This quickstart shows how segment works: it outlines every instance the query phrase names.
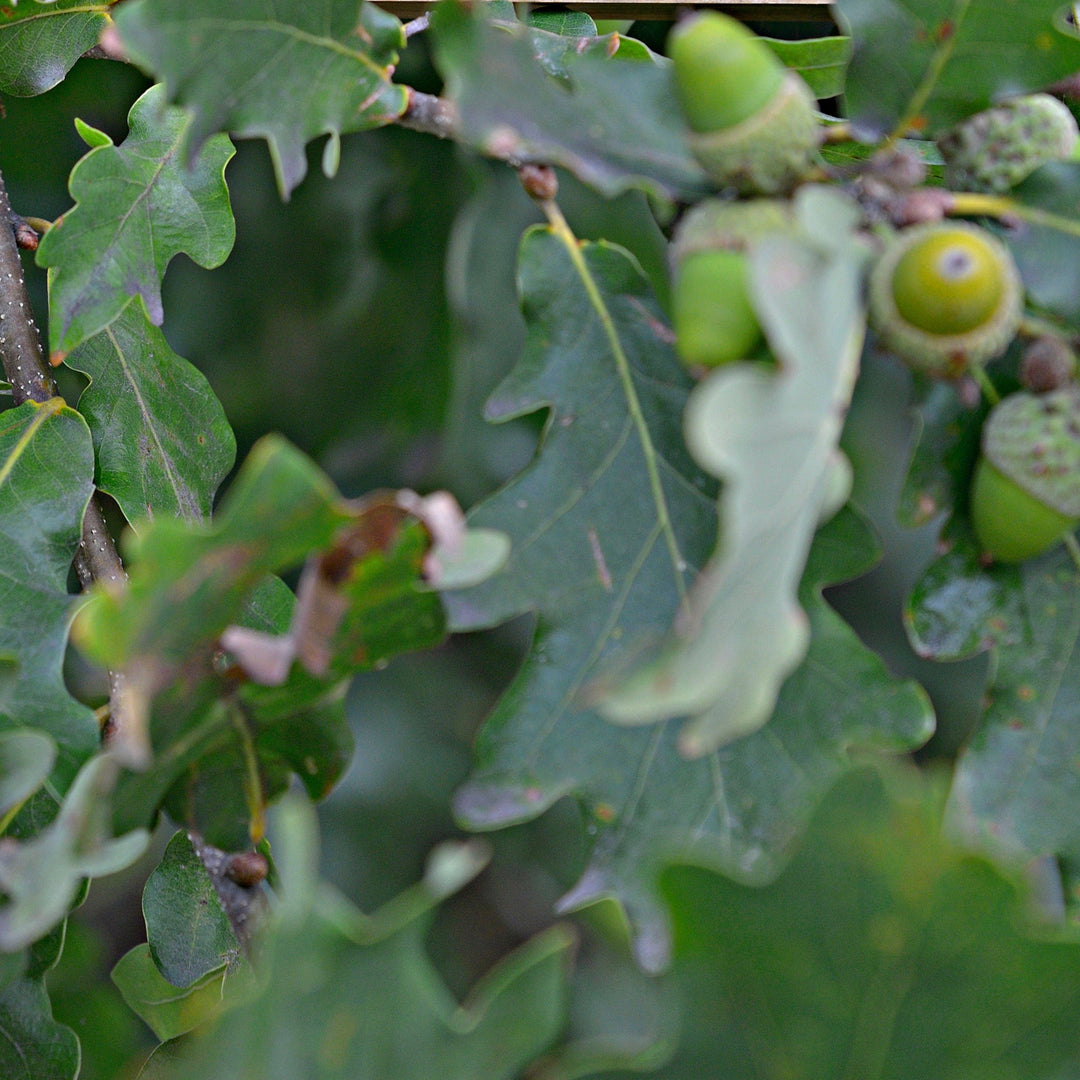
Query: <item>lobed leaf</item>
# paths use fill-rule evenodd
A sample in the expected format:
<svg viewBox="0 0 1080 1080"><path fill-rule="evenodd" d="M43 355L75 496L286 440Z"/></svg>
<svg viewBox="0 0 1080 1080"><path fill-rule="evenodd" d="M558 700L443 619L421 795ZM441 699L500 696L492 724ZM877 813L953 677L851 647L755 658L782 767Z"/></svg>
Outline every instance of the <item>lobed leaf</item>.
<svg viewBox="0 0 1080 1080"><path fill-rule="evenodd" d="M797 214L830 234L827 248L808 236L766 236L749 251L750 281L755 306L777 363L776 369L734 363L714 373L696 389L687 406L686 437L692 453L706 471L724 481L720 507L722 527L717 552L705 568L677 621L673 641L653 660L607 689L600 703L600 713L619 723L643 723L691 714L681 736L681 752L693 758L760 728L772 714L781 683L801 661L809 644L809 627L795 597L813 535L841 470L838 441L857 374L865 323L861 297L862 257L853 237L858 215L846 200L822 188L805 188L797 198Z"/></svg>
<svg viewBox="0 0 1080 1080"><path fill-rule="evenodd" d="M358 1080L427 1080L434 1075L452 1080L512 1080L553 1041L562 1023L565 1006L565 961L573 939L559 926L532 940L497 966L464 1004L453 999L425 955L423 943L435 906L482 869L485 858L468 845L447 845L433 853L425 880L368 917L316 879L317 837L312 811L295 797L283 804L276 849L285 892L265 944L269 974L261 994L249 1004L223 1015L213 1032L191 1046L176 1074L179 1079L214 1074L262 1076L270 1080L293 1080L297 1077L349 1077Z"/></svg>
<svg viewBox="0 0 1080 1080"><path fill-rule="evenodd" d="M43 975L21 977L0 990L0 1073L11 1080L76 1080L80 1070L80 1047L74 1030L54 1020Z"/></svg>
<svg viewBox="0 0 1080 1080"><path fill-rule="evenodd" d="M1065 548L1017 566L982 566L974 538L955 521L950 534L951 548L930 566L913 590L904 616L914 646L921 654L940 661L960 659L990 649L994 657L985 713L957 763L949 807L949 823L967 839L1005 858L1024 860L1045 854L1075 860L1080 848L1075 808L1080 800L1080 691L1080 571Z"/></svg>
<svg viewBox="0 0 1080 1080"><path fill-rule="evenodd" d="M161 805L217 847L234 850L262 837L264 809L298 775L314 798L323 798L343 772L353 747L341 704L347 681L356 671L379 666L400 652L433 646L446 634L441 601L426 579L445 549L431 539L437 528L421 518L429 504L412 493L393 493L347 504L317 467L279 438L268 437L255 446L211 524L158 517L125 545L131 574L126 591L95 590L82 609L75 629L78 643L90 657L122 675L122 703L131 719L130 739L143 753L142 771L122 777L115 799L119 826L144 825ZM462 537L466 564L444 566L467 581L488 570L505 545L475 531ZM301 581L299 602L281 581L268 576L310 556Z"/></svg>
<svg viewBox="0 0 1080 1080"><path fill-rule="evenodd" d="M161 331L150 322L141 298L128 305L110 325L68 355L66 365L89 376L90 384L80 397L78 408L90 427L94 440L98 487L116 500L129 522L136 523L161 515L200 521L209 518L216 488L234 463L235 439L221 405L205 378L191 363L174 353Z"/></svg>
<svg viewBox="0 0 1080 1080"><path fill-rule="evenodd" d="M169 99L185 107L190 114L189 153L197 152L215 132L230 131L241 137L264 137L268 142L280 192L285 199L306 175L305 143L321 135L330 135L329 156L323 157L326 175L334 175L339 135L388 124L405 112L406 89L389 80L405 38L399 20L362 0L233 0L224 9L219 0L134 0L117 12L117 27L135 62L164 82Z"/></svg>
<svg viewBox="0 0 1080 1080"><path fill-rule="evenodd" d="M95 756L83 766L62 802L55 820L32 839L8 842L0 851L0 890L8 899L0 910L0 949L11 952L32 944L63 920L76 898L83 878L113 873L131 864L145 849L149 835L143 830L135 830L115 839L109 827L109 799L118 765L106 755Z"/></svg>
<svg viewBox="0 0 1080 1080"><path fill-rule="evenodd" d="M92 492L93 451L89 432L81 416L57 398L43 404L25 403L0 415L0 535L4 540L1 556L4 601L0 606L0 655L4 660L4 678L0 682L0 729L39 729L55 740L57 751L55 778L61 791L66 787L80 765L98 747L98 726L90 709L75 700L65 688L62 668L74 603L67 590L68 574L80 537L82 515Z"/></svg>
<svg viewBox="0 0 1080 1080"><path fill-rule="evenodd" d="M610 58L605 49L588 48L580 54L568 48L571 39L560 40L558 70L565 71L566 81L552 79L547 72L552 59L537 60L533 30L512 23L494 25L479 13L471 14L458 4L441 4L431 19L435 58L459 114L457 137L483 152L520 161L560 165L609 198L634 186L672 198L693 199L709 190L705 174L689 152L667 60L647 53L647 59L620 60L621 48Z"/></svg>
<svg viewBox="0 0 1080 1080"><path fill-rule="evenodd" d="M744 1080L768 1076L888 1077L902 1080L1072 1076L1080 1028L1080 945L1074 930L1054 931L1034 923L1029 893L986 862L951 844L941 833L941 778L888 770L880 778L863 773L838 788L817 817L793 861L772 887L751 890L691 867L672 867L662 881L675 923L676 957L674 980L683 1003L683 1032L678 1052L662 1071L666 1080L694 1080L705 1075Z"/></svg>
<svg viewBox="0 0 1080 1080"><path fill-rule="evenodd" d="M671 337L638 270L623 252L608 245L582 245L579 263L563 235L538 228L527 233L521 248L519 277L529 336L520 365L489 401L488 415L500 420L543 408L550 410L537 458L527 470L472 512L469 521L500 527L512 536L511 556L503 570L481 587L446 596L452 622L461 629L492 624L527 610L537 611L536 635L522 668L479 735L475 773L454 799L457 816L471 829L492 829L534 818L566 794L582 800L595 841L588 867L561 905L564 909L615 896L631 915L639 961L655 971L668 960L668 924L655 889L655 874L665 855L682 850L743 880L763 881L776 874L815 804L850 763L855 746L890 751L913 747L929 737L933 718L924 695L913 684L896 681L820 597L821 586L864 572L877 554L856 516L845 510L821 532L799 597L811 621L810 655L784 687L773 719L763 730L689 763L678 754L675 722L628 729L604 721L583 691L606 668L632 663L669 629L681 591L712 544L716 517L711 487L686 454L677 419L692 385L673 354Z"/></svg>
<svg viewBox="0 0 1080 1080"><path fill-rule="evenodd" d="M934 137L963 118L983 110L998 99L1040 89L1080 68L1080 40L1063 22L1068 7L1055 0L1031 0L1009 4L1006 12L997 0L840 0L838 8L853 42L845 87L849 118L866 141L913 133Z"/></svg>
<svg viewBox="0 0 1080 1080"><path fill-rule="evenodd" d="M85 0L22 0L22 5L4 5L0 12L0 92L20 96L30 96L43 93L60 83L83 53L95 46L108 21L107 11L111 0L89 3Z"/></svg>
<svg viewBox="0 0 1080 1080"><path fill-rule="evenodd" d="M162 87L152 87L135 102L128 115L129 136L117 147L103 133L88 129L94 148L73 168L68 187L77 204L43 236L36 255L39 264L50 268L50 352L56 360L112 323L137 295L143 299L151 322L160 326L163 316L160 285L169 261L181 251L208 269L224 262L233 244L235 228L223 171L235 151L225 135L212 139L188 168L179 152L190 120L182 110L166 106Z"/></svg>

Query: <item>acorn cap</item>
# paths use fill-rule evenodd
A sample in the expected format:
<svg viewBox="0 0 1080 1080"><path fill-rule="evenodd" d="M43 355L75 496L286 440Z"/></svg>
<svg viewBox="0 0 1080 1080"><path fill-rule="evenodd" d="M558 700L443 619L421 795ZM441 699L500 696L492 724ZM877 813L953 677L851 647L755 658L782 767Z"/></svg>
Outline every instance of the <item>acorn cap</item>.
<svg viewBox="0 0 1080 1080"><path fill-rule="evenodd" d="M945 163L945 182L950 189L973 192L1004 193L1024 180L1031 172L1045 164L1070 158L1080 134L1076 121L1066 105L1049 94L1039 93L1012 99L968 118L939 138L937 144Z"/></svg>
<svg viewBox="0 0 1080 1080"><path fill-rule="evenodd" d="M1023 391L1010 395L994 407L982 429L982 455L1002 474L1045 506L1074 521L1080 520L1080 387L1071 386L1043 395Z"/></svg>
<svg viewBox="0 0 1080 1080"><path fill-rule="evenodd" d="M744 195L772 195L786 192L808 176L814 167L822 135L815 113L816 101L806 84L796 72L788 70L783 73L779 88L767 104L745 120L733 126L710 132L689 132L688 138L691 151L713 181L722 187L729 187Z"/></svg>
<svg viewBox="0 0 1080 1080"><path fill-rule="evenodd" d="M699 203L681 219L673 237L671 251L672 260L676 264L696 252L722 250L743 252L760 237L777 232L791 232L795 227L794 211L791 202L781 199L761 198L742 201L722 199L708 199Z"/></svg>
<svg viewBox="0 0 1080 1080"><path fill-rule="evenodd" d="M957 377L972 367L980 366L1004 350L1016 334L1023 312L1023 285L1013 259L1004 244L983 228L964 222L950 221L929 223L904 229L888 246L878 259L870 275L869 292L869 318L882 343L917 370L936 377ZM959 255L965 255L972 251L989 260L996 277L993 308L982 323L967 331L956 333L936 333L915 325L902 315L894 294L894 278L898 265L916 246L929 239L951 234L960 236ZM943 301L940 285L928 281L927 306L940 309ZM946 265L936 273L938 277L947 276L950 268ZM907 306L911 306L911 298L904 298Z"/></svg>

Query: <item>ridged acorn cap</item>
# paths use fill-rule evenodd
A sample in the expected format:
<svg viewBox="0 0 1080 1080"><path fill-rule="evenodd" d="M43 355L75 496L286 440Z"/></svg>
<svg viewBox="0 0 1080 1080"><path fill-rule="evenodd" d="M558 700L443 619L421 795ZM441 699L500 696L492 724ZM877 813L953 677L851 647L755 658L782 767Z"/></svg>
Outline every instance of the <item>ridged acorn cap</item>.
<svg viewBox="0 0 1080 1080"><path fill-rule="evenodd" d="M915 369L935 377L955 377L1001 353L1016 334L1023 312L1023 289L1020 275L1006 247L988 231L968 223L951 221L914 226L899 233L880 256L870 275L869 318L882 343Z"/></svg>
<svg viewBox="0 0 1080 1080"><path fill-rule="evenodd" d="M1039 93L1013 99L968 118L938 139L938 147L945 161L945 182L953 190L992 193L1004 193L1021 182L1032 172L1043 165L1070 157L1080 136L1076 120L1066 105L1050 95Z"/></svg>
<svg viewBox="0 0 1080 1080"><path fill-rule="evenodd" d="M1010 395L993 408L982 429L982 455L1002 474L1044 505L1069 519L1080 520L1080 388L1069 387L1041 395L1023 391Z"/></svg>
<svg viewBox="0 0 1080 1080"><path fill-rule="evenodd" d="M777 92L764 107L747 119L731 127L711 132L689 132L689 145L694 156L718 186L733 189L743 195L773 195L787 192L810 174L815 165L821 138L821 129L815 116L816 100L801 77L793 71L785 71Z"/></svg>

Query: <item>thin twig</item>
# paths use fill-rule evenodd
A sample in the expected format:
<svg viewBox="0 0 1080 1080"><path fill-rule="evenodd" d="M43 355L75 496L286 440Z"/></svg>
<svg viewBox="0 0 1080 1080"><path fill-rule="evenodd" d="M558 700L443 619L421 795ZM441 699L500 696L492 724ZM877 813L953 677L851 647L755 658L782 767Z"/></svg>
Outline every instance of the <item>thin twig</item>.
<svg viewBox="0 0 1080 1080"><path fill-rule="evenodd" d="M428 29L430 24L430 12L425 12L424 14L404 24L403 28L406 39L411 37Z"/></svg>
<svg viewBox="0 0 1080 1080"><path fill-rule="evenodd" d="M46 363L25 285L22 265L14 229L11 224L14 217L3 180L0 174L0 357L6 378L11 385L14 404L19 405L27 401L42 403L57 395L57 387L50 369Z"/></svg>
<svg viewBox="0 0 1080 1080"><path fill-rule="evenodd" d="M405 127L442 138L451 138L456 134L459 117L456 106L447 99L417 91L408 86L408 104L405 111L397 122Z"/></svg>

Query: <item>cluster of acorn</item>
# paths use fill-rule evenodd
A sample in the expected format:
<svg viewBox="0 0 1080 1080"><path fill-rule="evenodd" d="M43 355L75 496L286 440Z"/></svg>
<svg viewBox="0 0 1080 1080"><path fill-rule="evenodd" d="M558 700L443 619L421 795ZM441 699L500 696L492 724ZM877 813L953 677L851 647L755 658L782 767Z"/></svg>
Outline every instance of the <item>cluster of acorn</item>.
<svg viewBox="0 0 1080 1080"><path fill-rule="evenodd" d="M739 21L715 12L701 12L676 25L667 47L693 153L717 187L730 197L705 200L683 216L673 239L674 286L672 315L680 358L697 372L764 354L765 342L748 290L747 249L759 236L795 228L791 205L784 196L818 170L822 132L813 95L801 78L782 64L769 47ZM916 369L935 377L954 378L977 369L1003 352L1018 333L1024 312L1024 285L1007 247L990 231L964 221L931 221L894 231L876 260L869 279L869 321L881 343ZM1037 347L1055 353L1055 373L996 405L983 427L982 452L971 489L971 518L983 551L1000 561L1025 561L1057 544L1080 523L1080 389L1074 380L1075 361L1066 343L1050 339ZM1048 95L1029 95L970 118L939 141L949 183L960 191L1005 191L1042 164L1069 156L1077 140L1077 126L1067 107Z"/></svg>

